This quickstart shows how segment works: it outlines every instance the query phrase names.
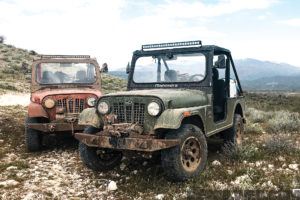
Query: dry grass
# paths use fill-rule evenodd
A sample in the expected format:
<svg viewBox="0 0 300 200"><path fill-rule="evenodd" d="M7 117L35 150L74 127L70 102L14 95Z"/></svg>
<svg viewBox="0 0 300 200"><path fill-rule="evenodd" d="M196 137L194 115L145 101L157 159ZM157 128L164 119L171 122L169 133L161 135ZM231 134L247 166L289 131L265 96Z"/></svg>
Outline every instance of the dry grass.
<svg viewBox="0 0 300 200"><path fill-rule="evenodd" d="M291 154L296 151L295 145L288 136L284 135L272 135L267 138L265 142L264 147L265 150L268 154L273 155L287 154Z"/></svg>
<svg viewBox="0 0 300 200"><path fill-rule="evenodd" d="M300 130L300 117L299 113L291 113L287 111L277 111L273 113L273 117L268 120L267 129L270 133L298 133Z"/></svg>
<svg viewBox="0 0 300 200"><path fill-rule="evenodd" d="M127 82L126 80L110 75L106 74L102 74L102 88L105 94L118 91L122 91L126 90Z"/></svg>
<svg viewBox="0 0 300 200"><path fill-rule="evenodd" d="M150 160L139 157L128 159L123 161L126 166L124 170L118 168L106 173L93 173L85 168L80 161L77 154L76 145L49 152L45 151L37 154L28 154L24 153L23 137L23 121L26 111L24 107L14 107L0 107L0 113L1 131L0 139L4 139L6 143L0 149L3 153L0 159L5 160L9 154L14 153L17 157L22 158L21 162L16 161L2 162L1 167L3 176L13 179L23 183L35 177L32 164L28 164L33 159L37 163L42 163L47 158L51 158L55 159L64 156L64 152L67 151L69 156L74 157L78 159L77 164L65 162L70 169L84 177L88 177L91 181L80 188L83 192L80 197L88 197L87 191L92 187L97 187L99 191L105 190L105 185L107 180L113 180L117 182L118 190L112 193L107 194L106 198L126 199L131 198L152 199L158 194L164 194L166 199L172 199L175 195L178 200L187 197L196 198L201 194L207 197L213 194L219 194L220 190L228 191L229 196L233 190L289 190L296 187L300 182L300 173L288 167L292 164L300 164L299 148L292 144L300 142L300 138L298 134L271 134L265 131L266 125L270 119L265 119L258 122L253 126L258 126L264 130L262 132L256 131L250 131L246 133L243 147L220 153L213 151L209 152L208 162L205 170L196 178L183 183L171 183L165 180L163 171L158 160ZM12 194L17 190L21 193L26 193L22 184L12 188L0 188L0 192ZM5 169L10 166L18 165L18 170L10 172ZM20 168L26 176L19 179L16 175ZM50 192L44 193L41 191L38 193L50 198L54 195ZM222 163L220 166L211 165L215 159ZM38 172L43 173L43 170L51 170L51 167L46 169L37 169ZM249 125L253 124L249 119L248 121ZM274 136L283 136L279 138ZM146 165L142 164L147 161Z"/></svg>

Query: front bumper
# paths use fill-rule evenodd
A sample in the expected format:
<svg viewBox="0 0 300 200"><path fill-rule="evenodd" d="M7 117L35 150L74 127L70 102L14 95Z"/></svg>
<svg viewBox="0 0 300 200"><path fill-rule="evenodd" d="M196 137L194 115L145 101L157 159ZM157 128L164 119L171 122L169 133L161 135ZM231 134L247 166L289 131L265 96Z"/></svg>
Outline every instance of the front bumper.
<svg viewBox="0 0 300 200"><path fill-rule="evenodd" d="M65 131L73 131L71 132L82 130L84 129L84 126L80 125L79 125L76 123L68 123L64 122L62 123L29 123L28 122L27 127L33 129L46 133L60 132Z"/></svg>
<svg viewBox="0 0 300 200"><path fill-rule="evenodd" d="M144 134L143 128L137 124L121 123L119 124L112 124L104 126L103 130L99 132L94 134L80 133L75 133L75 138L88 146L94 147L114 149L125 150L131 150L147 152L152 152L173 147L179 144L179 140L173 139L159 139L155 137L155 135L148 134Z"/></svg>
<svg viewBox="0 0 300 200"><path fill-rule="evenodd" d="M157 139L149 137L148 138L144 137L119 137L113 136L101 135L101 132L95 135L94 135L83 133L75 133L75 138L88 146L102 148L116 149L123 150L131 150L147 152L152 152L173 147L179 144L179 141L175 139Z"/></svg>

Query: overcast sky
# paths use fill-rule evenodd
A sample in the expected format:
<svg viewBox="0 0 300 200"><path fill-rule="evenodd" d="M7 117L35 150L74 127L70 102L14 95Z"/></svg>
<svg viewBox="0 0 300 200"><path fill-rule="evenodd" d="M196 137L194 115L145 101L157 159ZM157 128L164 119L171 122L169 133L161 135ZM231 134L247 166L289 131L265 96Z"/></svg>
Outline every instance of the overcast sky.
<svg viewBox="0 0 300 200"><path fill-rule="evenodd" d="M131 55L134 50L140 49L142 44L151 43L194 40L202 39L203 44L213 44L225 47L231 50L234 58L253 58L278 62L286 62L300 67L299 51L300 43L300 1L292 0L182 0L112 0L108 1L100 0L0 0L0 35L6 35L6 42L15 46L32 50L45 54L90 54L97 58L99 63L107 62L110 68L121 68L126 66L127 62L131 59Z"/></svg>

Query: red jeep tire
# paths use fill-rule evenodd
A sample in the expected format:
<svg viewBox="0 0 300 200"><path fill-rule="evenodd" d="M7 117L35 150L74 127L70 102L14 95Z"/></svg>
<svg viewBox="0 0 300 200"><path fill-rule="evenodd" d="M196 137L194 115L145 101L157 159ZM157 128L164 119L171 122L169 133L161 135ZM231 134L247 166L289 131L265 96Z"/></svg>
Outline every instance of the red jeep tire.
<svg viewBox="0 0 300 200"><path fill-rule="evenodd" d="M28 127L28 123L38 123L38 119L37 118L33 118L27 117L25 121L25 146L27 151L31 152L35 152L41 150L42 144L42 135L40 132L40 131L32 129Z"/></svg>

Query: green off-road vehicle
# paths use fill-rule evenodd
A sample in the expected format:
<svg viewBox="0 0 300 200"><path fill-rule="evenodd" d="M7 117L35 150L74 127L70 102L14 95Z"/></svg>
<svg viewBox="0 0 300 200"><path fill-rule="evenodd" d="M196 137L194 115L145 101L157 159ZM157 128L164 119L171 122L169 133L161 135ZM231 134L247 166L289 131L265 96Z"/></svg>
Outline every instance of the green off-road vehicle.
<svg viewBox="0 0 300 200"><path fill-rule="evenodd" d="M161 154L161 162L167 178L174 181L182 181L195 177L204 169L207 159L207 139L211 137L221 138L226 148L234 148L242 143L243 126L245 122L244 117L244 99L242 90L232 58L229 50L215 46L203 46L201 41L192 41L188 42L181 42L143 45L142 49L134 52L131 63L127 68L128 78L128 91L113 93L100 97L95 107L84 110L79 117L79 123L88 126L83 133L76 133L75 137L80 141L79 149L82 160L88 167L94 170L108 170L120 163L123 153L132 152L148 155L156 152Z"/></svg>

